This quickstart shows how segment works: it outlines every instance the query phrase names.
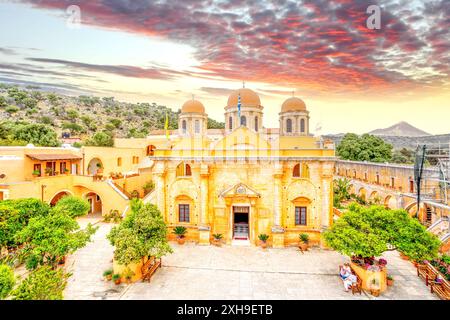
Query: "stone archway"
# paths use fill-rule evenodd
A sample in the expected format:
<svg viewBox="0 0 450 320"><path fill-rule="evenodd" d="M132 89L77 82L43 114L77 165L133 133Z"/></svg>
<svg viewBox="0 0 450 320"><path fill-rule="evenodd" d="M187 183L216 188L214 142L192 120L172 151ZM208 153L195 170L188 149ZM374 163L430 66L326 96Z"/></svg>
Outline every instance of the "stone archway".
<svg viewBox="0 0 450 320"><path fill-rule="evenodd" d="M90 209L89 210L88 215L100 215L100 217L103 213L103 205L101 197L96 193L92 191L90 191L83 195L83 198L87 200L88 201L90 205Z"/></svg>
<svg viewBox="0 0 450 320"><path fill-rule="evenodd" d="M73 193L67 190L62 190L55 194L51 199L49 203L52 207L56 205L58 201L62 199L63 197L73 195Z"/></svg>
<svg viewBox="0 0 450 320"><path fill-rule="evenodd" d="M88 175L96 175L102 171L104 167L102 161L98 158L94 158L90 160L87 167L87 171Z"/></svg>

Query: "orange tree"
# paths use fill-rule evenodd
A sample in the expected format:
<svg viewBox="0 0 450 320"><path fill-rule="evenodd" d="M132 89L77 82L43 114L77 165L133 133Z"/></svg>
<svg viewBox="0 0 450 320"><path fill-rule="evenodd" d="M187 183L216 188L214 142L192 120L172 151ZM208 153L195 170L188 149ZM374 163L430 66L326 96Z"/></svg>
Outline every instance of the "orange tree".
<svg viewBox="0 0 450 320"><path fill-rule="evenodd" d="M381 206L376 206L366 207L353 203L349 207L347 212L332 225L330 229L325 232L323 236L328 246L343 254L350 256L359 256L365 258L379 256L385 251L397 249L413 260L418 261L428 259L432 259L437 256L440 243L437 237L426 230L417 219L411 218L405 210L391 210Z"/></svg>

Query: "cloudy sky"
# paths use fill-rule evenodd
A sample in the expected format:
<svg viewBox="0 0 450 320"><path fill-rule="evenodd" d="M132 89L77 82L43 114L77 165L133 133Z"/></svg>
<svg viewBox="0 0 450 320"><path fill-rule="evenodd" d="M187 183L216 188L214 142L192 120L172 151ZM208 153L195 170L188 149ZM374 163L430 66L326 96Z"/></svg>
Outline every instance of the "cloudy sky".
<svg viewBox="0 0 450 320"><path fill-rule="evenodd" d="M405 121L433 134L450 133L450 0L418 1L406 0L366 1L335 0L274 1L252 0L197 0L163 1L126 0L76 1L0 1L0 82L33 84L71 94L88 94L114 97L118 100L137 102L155 102L177 109L194 94L206 106L209 116L223 122L223 109L230 91L244 85L258 92L265 108L265 127L278 127L278 111L282 102L293 94L303 99L311 112L312 128L322 127L321 133L355 132L359 133ZM381 30L371 30L366 27L367 8L371 3L381 6Z"/></svg>

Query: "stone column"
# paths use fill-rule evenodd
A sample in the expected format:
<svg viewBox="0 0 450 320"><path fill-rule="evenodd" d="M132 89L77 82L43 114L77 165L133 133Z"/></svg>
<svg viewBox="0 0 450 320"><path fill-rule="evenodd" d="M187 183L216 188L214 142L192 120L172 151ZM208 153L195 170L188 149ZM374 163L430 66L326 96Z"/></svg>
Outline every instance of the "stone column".
<svg viewBox="0 0 450 320"><path fill-rule="evenodd" d="M327 162L322 164L322 176L321 174L322 182L321 186L322 200L321 207L322 209L320 223L321 232L327 230L330 226L331 221L333 216L332 207L333 204L332 199L332 191L333 169L333 162ZM325 243L323 243L323 239L321 236L321 246L325 248Z"/></svg>
<svg viewBox="0 0 450 320"><path fill-rule="evenodd" d="M208 183L209 175L208 166L205 164L201 164L200 172L201 182L200 207L200 211L199 228L198 226L199 234L199 245L210 245L210 229L208 213L209 215L209 208L208 204L209 202Z"/></svg>
<svg viewBox="0 0 450 320"><path fill-rule="evenodd" d="M166 217L166 222L170 221L169 217L167 214L165 206L165 183L164 179L165 173L164 163L160 162L155 164L154 176L156 177L155 181L156 199L156 204L158 208L163 216L164 217Z"/></svg>
<svg viewBox="0 0 450 320"><path fill-rule="evenodd" d="M282 170L281 164L277 164L275 169L274 178L274 200L273 207L274 205L273 225L276 226L281 226L282 222L281 206L282 202L282 188L281 184L282 184L281 180L283 171Z"/></svg>

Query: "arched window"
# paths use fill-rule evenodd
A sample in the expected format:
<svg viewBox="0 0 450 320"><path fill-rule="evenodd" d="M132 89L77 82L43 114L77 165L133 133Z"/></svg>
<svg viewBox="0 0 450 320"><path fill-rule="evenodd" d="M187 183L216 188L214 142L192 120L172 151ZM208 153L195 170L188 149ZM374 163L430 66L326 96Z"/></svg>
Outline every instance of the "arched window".
<svg viewBox="0 0 450 320"><path fill-rule="evenodd" d="M292 121L291 119L287 119L286 122L286 131L287 133L291 133L292 131Z"/></svg>
<svg viewBox="0 0 450 320"><path fill-rule="evenodd" d="M189 164L184 164L186 163L182 162L177 166L176 171L176 175L177 177L190 176L192 175L191 168Z"/></svg>
<svg viewBox="0 0 450 320"><path fill-rule="evenodd" d="M296 164L293 169L293 177L299 177L308 179L310 178L309 167L306 163L301 163L297 164Z"/></svg>
<svg viewBox="0 0 450 320"><path fill-rule="evenodd" d="M198 133L196 134L200 133L200 124L199 120L195 120L195 133Z"/></svg>
<svg viewBox="0 0 450 320"><path fill-rule="evenodd" d="M153 156L154 154L154 150L157 148L153 145L149 145L148 147L147 145L147 156Z"/></svg>
<svg viewBox="0 0 450 320"><path fill-rule="evenodd" d="M241 125L246 126L246 117L245 116L241 116L240 123Z"/></svg>
<svg viewBox="0 0 450 320"><path fill-rule="evenodd" d="M255 131L258 131L258 116L255 116Z"/></svg>
<svg viewBox="0 0 450 320"><path fill-rule="evenodd" d="M300 121L300 129L301 133L304 133L305 131L305 121L306 120L302 119Z"/></svg>
<svg viewBox="0 0 450 320"><path fill-rule="evenodd" d="M231 116L229 118L229 129L232 130L233 128L233 120Z"/></svg>
<svg viewBox="0 0 450 320"><path fill-rule="evenodd" d="M183 133L186 133L187 131L187 125L186 120L183 120L182 123L182 129Z"/></svg>
<svg viewBox="0 0 450 320"><path fill-rule="evenodd" d="M300 177L300 164L296 164L293 169L293 177Z"/></svg>
<svg viewBox="0 0 450 320"><path fill-rule="evenodd" d="M123 158L119 157L117 159L117 166L120 166L118 167L122 166L122 159Z"/></svg>

